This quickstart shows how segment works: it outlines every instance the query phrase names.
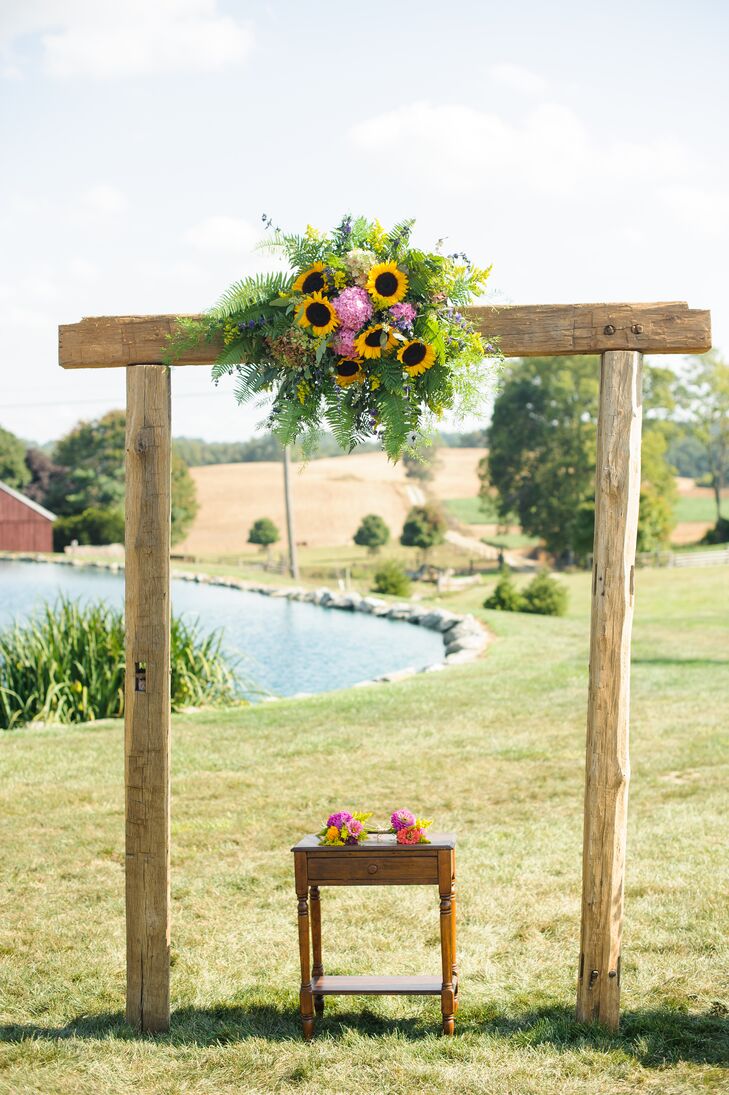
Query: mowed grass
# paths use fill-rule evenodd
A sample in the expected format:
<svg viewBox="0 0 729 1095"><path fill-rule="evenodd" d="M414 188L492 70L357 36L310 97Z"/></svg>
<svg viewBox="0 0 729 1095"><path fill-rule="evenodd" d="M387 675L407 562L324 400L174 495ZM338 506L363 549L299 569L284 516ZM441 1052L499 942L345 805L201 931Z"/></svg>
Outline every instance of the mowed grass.
<svg viewBox="0 0 729 1095"><path fill-rule="evenodd" d="M729 567L697 571L638 571L632 710L632 758L623 972L624 1019L617 1037L573 1022L578 953L589 575L569 575L570 612L563 620L481 612L497 637L482 662L409 681L225 713L173 718L172 929L173 1020L170 1035L139 1038L123 1021L124 974L122 725L112 721L80 728L15 731L0 737L0 858L3 883L0 919L0 1088L1 1095L101 1095L260 1092L533 1095L729 1091L729 1018L726 790L729 765ZM304 1045L299 1031L296 914L290 845L336 806L372 808L380 818L390 806L409 805L458 832L461 1005L453 1040L440 1037L438 1000L357 998L329 1000L314 1043ZM322 891L324 959L328 972L438 972L438 897L428 888ZM457 593L442 603L478 611L484 588Z"/></svg>
<svg viewBox="0 0 729 1095"><path fill-rule="evenodd" d="M701 495L679 495L674 510L674 517L677 523L692 522L710 522L715 523L717 518L716 505L714 497L708 493ZM722 516L726 516L729 511L729 491L722 494L721 503Z"/></svg>

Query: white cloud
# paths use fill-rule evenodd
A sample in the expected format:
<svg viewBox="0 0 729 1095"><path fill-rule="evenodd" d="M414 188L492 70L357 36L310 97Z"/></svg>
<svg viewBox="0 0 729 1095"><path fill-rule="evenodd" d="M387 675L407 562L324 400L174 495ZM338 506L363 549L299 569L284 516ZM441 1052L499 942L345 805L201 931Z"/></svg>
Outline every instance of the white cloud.
<svg viewBox="0 0 729 1095"><path fill-rule="evenodd" d="M502 63L491 67L491 73L492 79L503 86L527 95L541 95L546 91L547 85L546 81L536 73L520 65L507 63Z"/></svg>
<svg viewBox="0 0 729 1095"><path fill-rule="evenodd" d="M21 5L13 5L17 10L3 17L0 26L0 47L7 59L6 68L16 74L19 67L12 48L23 35L40 34L43 69L55 77L87 77L103 79L175 72L211 72L242 61L249 55L254 40L251 28L235 18L219 12L216 0L49 0L27 0Z"/></svg>
<svg viewBox="0 0 729 1095"><path fill-rule="evenodd" d="M714 190L691 184L674 184L661 187L660 194L662 202L677 219L693 230L712 235L723 235L729 228L729 194L724 190Z"/></svg>
<svg viewBox="0 0 729 1095"><path fill-rule="evenodd" d="M83 205L94 212L106 214L123 212L127 208L128 202L126 196L120 189L109 184L96 184L85 191L82 196Z"/></svg>
<svg viewBox="0 0 729 1095"><path fill-rule="evenodd" d="M260 231L244 219L225 215L209 216L188 229L184 236L185 242L202 252L212 254L231 254L239 255L244 252L250 252L260 238Z"/></svg>

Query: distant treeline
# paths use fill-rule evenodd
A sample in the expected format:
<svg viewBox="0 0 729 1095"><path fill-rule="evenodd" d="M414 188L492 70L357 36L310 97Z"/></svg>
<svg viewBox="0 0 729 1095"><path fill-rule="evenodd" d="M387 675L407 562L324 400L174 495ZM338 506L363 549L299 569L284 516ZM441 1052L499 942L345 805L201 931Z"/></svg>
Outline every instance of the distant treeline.
<svg viewBox="0 0 729 1095"><path fill-rule="evenodd" d="M246 462L273 461L281 459L282 451L280 444L271 434L240 442L211 442L198 438L179 437L174 439L175 450L188 466L197 466ZM438 435L438 444L448 447L483 447L486 443L486 430L481 430L468 433L444 432ZM336 457L344 454L331 435L325 433L321 438L316 457ZM357 447L356 452L380 451L379 444L374 441ZM296 446L292 446L292 456L295 461L302 454Z"/></svg>

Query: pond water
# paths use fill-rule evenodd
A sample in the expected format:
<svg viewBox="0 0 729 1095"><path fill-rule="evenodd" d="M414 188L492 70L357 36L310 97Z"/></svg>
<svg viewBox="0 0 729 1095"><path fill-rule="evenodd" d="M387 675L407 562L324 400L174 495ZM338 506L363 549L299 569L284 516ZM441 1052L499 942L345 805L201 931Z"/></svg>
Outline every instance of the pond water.
<svg viewBox="0 0 729 1095"><path fill-rule="evenodd" d="M265 691L279 695L333 690L409 666L420 668L443 659L443 644L439 633L402 622L385 620L360 613L324 609L318 606L226 588L172 580L172 610L189 621L198 619L204 631L222 630L225 650L239 660L242 679ZM73 598L105 601L117 607L123 607L124 577L91 569L74 569L61 565L28 563L0 560L0 630L17 618L24 619L45 602L53 602L62 593Z"/></svg>

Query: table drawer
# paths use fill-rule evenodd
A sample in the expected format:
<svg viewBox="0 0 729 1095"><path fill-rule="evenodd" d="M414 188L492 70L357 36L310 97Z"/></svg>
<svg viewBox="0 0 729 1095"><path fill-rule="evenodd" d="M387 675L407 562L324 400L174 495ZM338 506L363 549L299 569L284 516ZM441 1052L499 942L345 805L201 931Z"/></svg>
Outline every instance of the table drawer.
<svg viewBox="0 0 729 1095"><path fill-rule="evenodd" d="M437 884L438 880L437 857L436 853L372 855L356 852L342 855L328 853L308 856L308 879L311 883L324 885Z"/></svg>

